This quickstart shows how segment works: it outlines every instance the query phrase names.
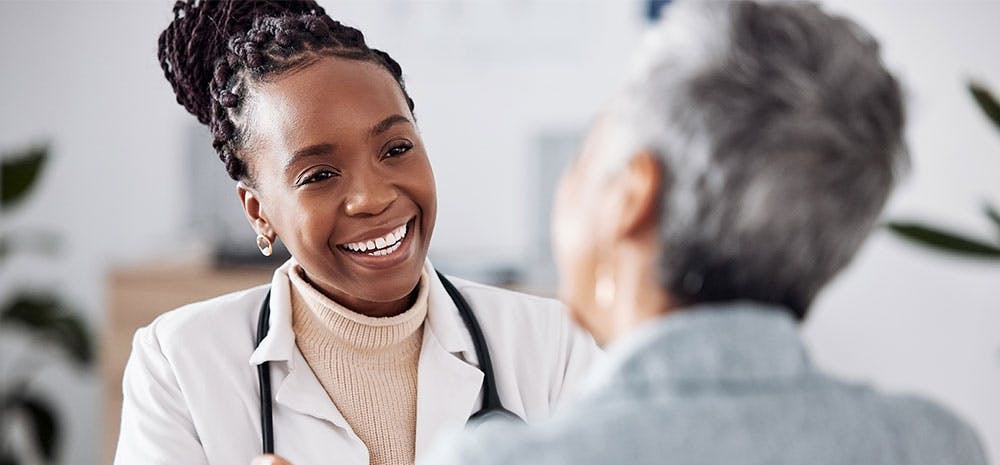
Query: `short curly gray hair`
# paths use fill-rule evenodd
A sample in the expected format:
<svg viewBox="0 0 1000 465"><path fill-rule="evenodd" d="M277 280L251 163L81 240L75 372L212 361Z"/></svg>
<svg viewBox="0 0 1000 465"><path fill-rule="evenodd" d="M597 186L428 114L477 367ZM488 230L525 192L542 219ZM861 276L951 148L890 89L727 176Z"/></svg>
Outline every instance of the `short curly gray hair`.
<svg viewBox="0 0 1000 465"><path fill-rule="evenodd" d="M606 166L622 165L623 158L639 149L651 149L660 157L665 172L660 215L660 280L672 297L686 304L747 299L781 305L801 320L818 291L848 263L872 229L907 157L903 140L904 110L899 85L882 63L877 42L852 21L826 14L814 4L735 2L679 3L671 6L641 48L636 64L609 110L610 131L621 144Z"/></svg>

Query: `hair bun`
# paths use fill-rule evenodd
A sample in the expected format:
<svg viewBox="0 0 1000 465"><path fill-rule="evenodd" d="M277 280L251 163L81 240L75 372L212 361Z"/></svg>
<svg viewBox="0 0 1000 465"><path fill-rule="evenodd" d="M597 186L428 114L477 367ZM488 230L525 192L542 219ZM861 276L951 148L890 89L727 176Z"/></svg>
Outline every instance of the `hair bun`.
<svg viewBox="0 0 1000 465"><path fill-rule="evenodd" d="M203 124L210 124L212 105L210 85L214 77L215 63L226 56L228 42L233 38L248 31L256 18L268 16L298 15L309 13L320 16L325 15L325 10L313 0L178 0L173 7L174 18L160 36L158 43L158 57L165 76L173 88L177 101Z"/></svg>

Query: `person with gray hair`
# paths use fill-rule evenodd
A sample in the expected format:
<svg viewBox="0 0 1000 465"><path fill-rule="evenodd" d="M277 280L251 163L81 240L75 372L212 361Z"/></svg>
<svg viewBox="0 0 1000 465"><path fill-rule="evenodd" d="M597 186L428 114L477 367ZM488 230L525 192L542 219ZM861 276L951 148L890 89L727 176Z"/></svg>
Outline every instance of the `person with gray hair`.
<svg viewBox="0 0 1000 465"><path fill-rule="evenodd" d="M899 84L882 62L876 41L851 20L829 15L813 4L737 2L674 3L644 42L625 83L593 127L580 157L562 180L553 220L553 236L560 277L560 293L573 317L610 350L604 364L591 374L584 396L546 422L529 426L486 424L439 447L425 463L432 464L874 464L983 464L987 462L977 436L967 424L937 404L911 396L887 395L867 386L844 383L820 372L810 362L797 328L819 291L847 265L873 227L907 159L903 140L904 108Z"/></svg>

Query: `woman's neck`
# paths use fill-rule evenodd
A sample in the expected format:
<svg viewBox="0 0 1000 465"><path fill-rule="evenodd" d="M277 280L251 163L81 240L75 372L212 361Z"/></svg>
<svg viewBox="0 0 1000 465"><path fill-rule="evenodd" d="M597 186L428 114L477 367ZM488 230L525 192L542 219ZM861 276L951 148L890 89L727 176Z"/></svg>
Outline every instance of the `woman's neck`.
<svg viewBox="0 0 1000 465"><path fill-rule="evenodd" d="M411 292L397 300L385 302L374 302L348 295L334 289L328 289L319 285L310 279L303 269L300 274L307 283L333 301L351 311L365 316L377 318L390 317L401 314L412 308L418 295L420 286L419 280Z"/></svg>

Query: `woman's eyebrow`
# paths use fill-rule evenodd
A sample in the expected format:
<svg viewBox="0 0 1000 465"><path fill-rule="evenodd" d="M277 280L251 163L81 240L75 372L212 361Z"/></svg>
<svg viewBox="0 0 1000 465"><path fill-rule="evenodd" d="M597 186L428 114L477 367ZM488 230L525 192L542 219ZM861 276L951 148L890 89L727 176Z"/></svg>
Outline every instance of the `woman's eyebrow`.
<svg viewBox="0 0 1000 465"><path fill-rule="evenodd" d="M283 171L286 175L295 163L300 159L309 157L322 156L328 155L333 153L335 148L333 144L325 143L321 143L308 146L297 150L291 154L284 164Z"/></svg>
<svg viewBox="0 0 1000 465"><path fill-rule="evenodd" d="M407 117L399 114L395 114L384 119L372 128L369 133L369 139L377 136L386 131L396 124L404 123L413 124Z"/></svg>

